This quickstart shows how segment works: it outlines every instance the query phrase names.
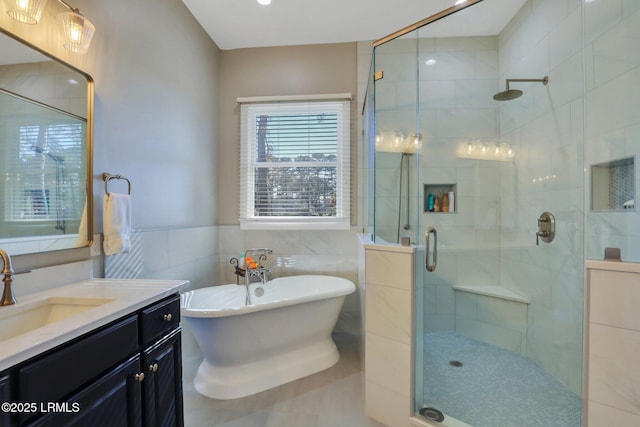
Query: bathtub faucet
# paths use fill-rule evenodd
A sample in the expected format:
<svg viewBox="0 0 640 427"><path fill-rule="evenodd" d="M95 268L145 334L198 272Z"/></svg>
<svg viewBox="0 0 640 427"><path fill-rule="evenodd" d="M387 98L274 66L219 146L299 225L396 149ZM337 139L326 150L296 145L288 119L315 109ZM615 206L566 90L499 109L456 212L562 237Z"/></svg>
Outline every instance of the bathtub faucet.
<svg viewBox="0 0 640 427"><path fill-rule="evenodd" d="M262 285L266 282L266 275L271 272L263 266L263 262L267 260L267 254L271 254L273 253L272 249L266 248L252 248L244 251L244 263L240 270L244 272L246 292L245 305L251 305L251 298L249 289L250 279L252 277L259 277ZM238 273L238 267L236 267L236 273L237 277L241 277Z"/></svg>
<svg viewBox="0 0 640 427"><path fill-rule="evenodd" d="M272 249L268 248L253 248L245 251L245 272L251 277L259 277L262 284L266 283L267 279L267 275L272 272L262 264L267 260L267 255L273 253Z"/></svg>
<svg viewBox="0 0 640 427"><path fill-rule="evenodd" d="M260 282L263 286L268 280L267 279L267 274L268 276L271 272L272 271L268 269L263 267L257 267L257 268L249 270L247 274L248 274L249 277L259 277L260 281ZM247 280L248 282L248 277Z"/></svg>

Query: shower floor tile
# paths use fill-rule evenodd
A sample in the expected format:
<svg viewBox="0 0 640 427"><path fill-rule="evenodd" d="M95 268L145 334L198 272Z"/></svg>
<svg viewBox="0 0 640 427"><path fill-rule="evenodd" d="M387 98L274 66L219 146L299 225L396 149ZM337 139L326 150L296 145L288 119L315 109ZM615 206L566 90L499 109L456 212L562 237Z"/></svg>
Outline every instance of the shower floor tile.
<svg viewBox="0 0 640 427"><path fill-rule="evenodd" d="M475 427L533 427L537 426L552 427L580 427L582 423L582 399L528 358L519 353L506 350L453 333L434 332L425 334L424 347L424 405L432 407Z"/></svg>

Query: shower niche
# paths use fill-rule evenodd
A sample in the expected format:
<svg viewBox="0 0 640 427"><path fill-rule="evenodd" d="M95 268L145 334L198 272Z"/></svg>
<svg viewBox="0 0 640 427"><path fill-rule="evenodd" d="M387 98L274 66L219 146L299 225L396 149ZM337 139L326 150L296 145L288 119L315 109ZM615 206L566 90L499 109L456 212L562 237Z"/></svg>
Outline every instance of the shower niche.
<svg viewBox="0 0 640 427"><path fill-rule="evenodd" d="M456 188L456 184L424 184L424 206L423 211L426 213L455 213L457 209L457 202L456 197L457 193Z"/></svg>
<svg viewBox="0 0 640 427"><path fill-rule="evenodd" d="M597 164L591 166L591 211L606 211L635 212L635 156Z"/></svg>

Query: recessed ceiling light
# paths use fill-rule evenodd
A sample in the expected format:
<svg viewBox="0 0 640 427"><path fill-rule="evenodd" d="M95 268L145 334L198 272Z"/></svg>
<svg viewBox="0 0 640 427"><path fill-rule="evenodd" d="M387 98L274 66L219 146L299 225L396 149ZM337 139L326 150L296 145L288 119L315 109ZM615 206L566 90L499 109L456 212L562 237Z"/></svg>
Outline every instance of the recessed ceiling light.
<svg viewBox="0 0 640 427"><path fill-rule="evenodd" d="M425 64L430 66L436 64L437 61L435 59L431 58L426 60Z"/></svg>
<svg viewBox="0 0 640 427"><path fill-rule="evenodd" d="M271 2L271 0L257 0L258 3L262 5L269 5Z"/></svg>

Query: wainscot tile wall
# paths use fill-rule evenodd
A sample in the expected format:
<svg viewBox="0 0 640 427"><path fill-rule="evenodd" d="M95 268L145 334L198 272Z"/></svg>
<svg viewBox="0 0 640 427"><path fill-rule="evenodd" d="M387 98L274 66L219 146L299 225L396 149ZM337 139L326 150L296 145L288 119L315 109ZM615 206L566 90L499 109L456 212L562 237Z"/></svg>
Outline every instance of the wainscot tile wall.
<svg viewBox="0 0 640 427"><path fill-rule="evenodd" d="M219 242L217 260L218 284L237 283L233 267L230 263L231 258L237 257L248 248L272 248L273 254L269 256L272 277L278 277L307 274L322 274L342 277L350 280L356 284L357 291L347 296L335 331L361 335L361 327L360 288L358 278L358 239L355 229L344 231L242 231L239 226L217 226Z"/></svg>

